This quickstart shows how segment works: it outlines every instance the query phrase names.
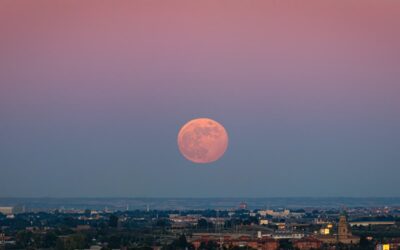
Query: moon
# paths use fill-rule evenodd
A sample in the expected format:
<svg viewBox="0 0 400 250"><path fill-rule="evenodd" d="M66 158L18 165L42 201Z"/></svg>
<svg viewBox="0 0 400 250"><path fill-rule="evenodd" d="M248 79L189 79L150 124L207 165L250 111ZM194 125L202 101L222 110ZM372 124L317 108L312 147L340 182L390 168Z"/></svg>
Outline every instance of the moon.
<svg viewBox="0 0 400 250"><path fill-rule="evenodd" d="M224 127L216 121L208 118L198 118L188 121L179 131L177 140L179 149L182 155L187 159L195 163L210 163L215 161L222 157L228 146L228 134Z"/></svg>

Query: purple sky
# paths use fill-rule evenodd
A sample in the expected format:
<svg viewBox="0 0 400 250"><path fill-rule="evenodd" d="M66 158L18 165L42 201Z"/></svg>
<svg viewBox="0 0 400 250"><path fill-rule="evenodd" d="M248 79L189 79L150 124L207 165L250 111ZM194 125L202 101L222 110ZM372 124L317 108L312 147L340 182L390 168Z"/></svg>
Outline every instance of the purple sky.
<svg viewBox="0 0 400 250"><path fill-rule="evenodd" d="M400 196L400 28L400 2L395 0L357 1L226 1L24 1L2 0L0 8L0 196L143 196L147 197L272 196ZM185 160L178 151L175 139L181 125L196 117L209 117L223 124L230 135L230 145L224 157L211 165L196 165Z"/></svg>

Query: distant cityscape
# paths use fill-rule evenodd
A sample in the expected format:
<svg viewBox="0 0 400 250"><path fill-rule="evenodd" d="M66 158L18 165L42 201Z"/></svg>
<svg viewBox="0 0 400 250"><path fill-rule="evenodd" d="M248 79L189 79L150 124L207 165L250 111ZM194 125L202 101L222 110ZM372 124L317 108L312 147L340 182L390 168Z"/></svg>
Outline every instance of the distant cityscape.
<svg viewBox="0 0 400 250"><path fill-rule="evenodd" d="M303 250L320 249L374 249L381 250L400 249L400 203L398 198L249 198L175 199L139 198L135 199L123 198L74 198L66 199L44 198L1 198L0 203L0 249L160 249L255 249L260 250L297 249Z"/></svg>
<svg viewBox="0 0 400 250"><path fill-rule="evenodd" d="M15 206L20 207L24 206L31 211L43 211L63 208L68 209L95 209L100 210L106 208L110 210L143 209L147 209L170 210L176 209L180 210L199 209L230 209L245 200L249 209L261 209L274 208L272 209L287 208L293 209L302 208L311 208L315 207L322 208L364 207L400 206L400 197L355 198L349 197L322 197L318 198L308 197L301 197L289 198L285 197L263 198L163 198L68 198L0 198L0 206Z"/></svg>

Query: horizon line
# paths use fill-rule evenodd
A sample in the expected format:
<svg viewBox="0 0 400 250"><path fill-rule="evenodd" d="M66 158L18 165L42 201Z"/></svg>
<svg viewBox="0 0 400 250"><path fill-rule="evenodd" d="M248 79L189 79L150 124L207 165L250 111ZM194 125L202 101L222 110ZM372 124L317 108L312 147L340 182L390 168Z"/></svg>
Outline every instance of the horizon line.
<svg viewBox="0 0 400 250"><path fill-rule="evenodd" d="M239 196L235 197L229 196L223 197L225 196L204 197L206 196L198 197L183 197L176 196L178 197L170 196L161 197L153 196L131 196L133 197L127 196L34 196L30 197L22 196L3 196L5 197L0 196L0 199L305 199L336 199L340 198L345 199L383 199L381 198L390 199L400 199L400 196L269 196L271 197L265 196L254 197L248 196L249 197L243 196Z"/></svg>

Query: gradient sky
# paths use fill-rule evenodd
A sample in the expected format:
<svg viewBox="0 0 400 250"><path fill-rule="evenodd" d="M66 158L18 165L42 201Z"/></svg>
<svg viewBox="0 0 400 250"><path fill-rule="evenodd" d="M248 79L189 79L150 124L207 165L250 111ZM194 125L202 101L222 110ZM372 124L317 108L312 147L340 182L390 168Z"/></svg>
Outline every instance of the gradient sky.
<svg viewBox="0 0 400 250"><path fill-rule="evenodd" d="M0 196L50 196L209 197L340 196L400 196L400 0L302 1L277 0L271 1L160 1L25 1L1 0L0 5ZM211 165L197 165L180 156L176 142L178 130L187 120L207 116L225 125L230 137L230 145L223 158Z"/></svg>

